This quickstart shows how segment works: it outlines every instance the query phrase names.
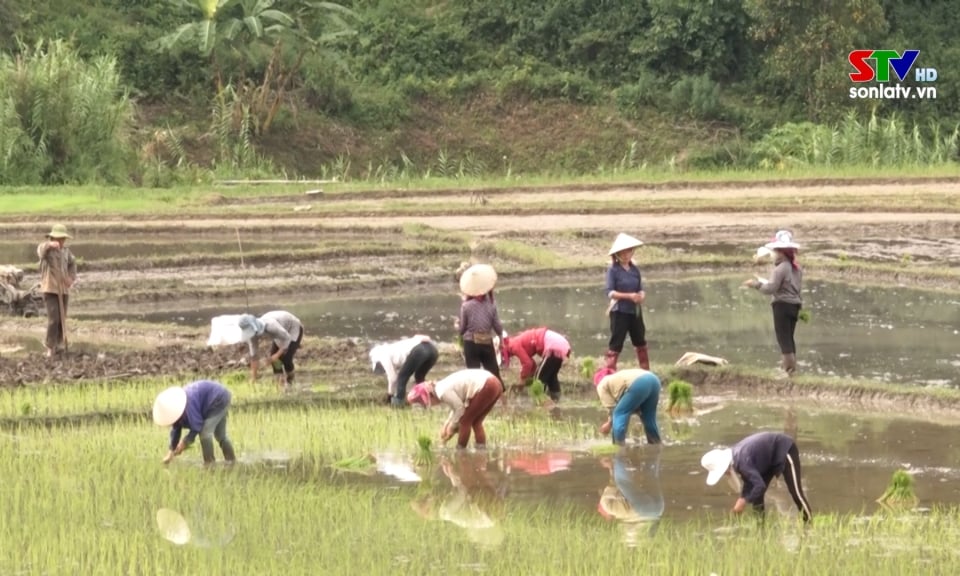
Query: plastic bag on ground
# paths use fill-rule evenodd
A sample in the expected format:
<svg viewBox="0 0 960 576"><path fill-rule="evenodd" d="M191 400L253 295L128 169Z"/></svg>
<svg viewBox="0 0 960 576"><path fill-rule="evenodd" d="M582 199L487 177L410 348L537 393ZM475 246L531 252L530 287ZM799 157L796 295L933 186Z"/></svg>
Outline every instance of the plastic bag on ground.
<svg viewBox="0 0 960 576"><path fill-rule="evenodd" d="M245 330L240 328L239 323L241 315L222 315L212 318L211 323L211 332L207 342L207 346L224 346L233 345L249 341L254 335L254 331L250 329Z"/></svg>

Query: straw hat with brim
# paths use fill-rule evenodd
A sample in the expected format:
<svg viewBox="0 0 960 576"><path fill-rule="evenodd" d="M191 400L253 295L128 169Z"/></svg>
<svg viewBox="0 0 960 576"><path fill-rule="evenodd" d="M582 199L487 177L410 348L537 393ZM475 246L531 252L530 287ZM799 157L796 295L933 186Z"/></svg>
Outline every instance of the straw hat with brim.
<svg viewBox="0 0 960 576"><path fill-rule="evenodd" d="M479 296L487 293L495 287L497 280L497 274L495 270L492 266L484 264L477 264L464 271L460 278L460 287L462 292L468 296Z"/></svg>
<svg viewBox="0 0 960 576"><path fill-rule="evenodd" d="M189 527L184 517L177 512L170 509L162 508L157 511L156 520L161 535L167 540L177 545L184 545L190 542L192 534Z"/></svg>
<svg viewBox="0 0 960 576"><path fill-rule="evenodd" d="M619 233L609 251L609 255L614 255L622 251L638 247L644 244L643 242L629 235L623 233Z"/></svg>
<svg viewBox="0 0 960 576"><path fill-rule="evenodd" d="M186 407L187 399L185 390L181 387L171 387L158 394L153 405L153 420L159 426L169 426L175 423L183 414Z"/></svg>
<svg viewBox="0 0 960 576"><path fill-rule="evenodd" d="M786 230L782 230L777 232L773 240L763 247L769 250L784 249L799 249L801 246L793 241L792 233Z"/></svg>
<svg viewBox="0 0 960 576"><path fill-rule="evenodd" d="M55 224L47 235L48 238L57 239L71 238L67 230L66 226L59 224Z"/></svg>
<svg viewBox="0 0 960 576"><path fill-rule="evenodd" d="M732 450L728 448L722 449L715 449L708 452L701 458L701 466L709 472L706 480L707 485L713 486L721 479L728 469L732 462Z"/></svg>

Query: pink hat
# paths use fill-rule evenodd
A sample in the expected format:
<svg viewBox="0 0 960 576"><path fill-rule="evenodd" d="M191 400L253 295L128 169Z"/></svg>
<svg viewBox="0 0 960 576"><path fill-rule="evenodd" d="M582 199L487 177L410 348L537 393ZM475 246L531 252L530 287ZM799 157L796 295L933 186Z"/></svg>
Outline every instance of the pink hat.
<svg viewBox="0 0 960 576"><path fill-rule="evenodd" d="M608 375L616 373L614 372L616 371L609 367L603 367L596 371L593 378L594 387L598 386L601 380Z"/></svg>
<svg viewBox="0 0 960 576"><path fill-rule="evenodd" d="M426 407L431 406L431 393L424 382L415 385L407 395L406 400L407 398L408 403L413 404L419 403Z"/></svg>

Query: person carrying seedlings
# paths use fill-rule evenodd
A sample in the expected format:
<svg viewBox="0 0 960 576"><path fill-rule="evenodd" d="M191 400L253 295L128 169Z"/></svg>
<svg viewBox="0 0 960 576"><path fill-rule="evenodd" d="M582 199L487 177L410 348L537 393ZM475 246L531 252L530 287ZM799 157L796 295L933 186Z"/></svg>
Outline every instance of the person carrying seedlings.
<svg viewBox="0 0 960 576"><path fill-rule="evenodd" d="M527 386L537 377L547 388L550 397L555 403L560 399L560 386L558 375L563 363L571 355L571 347L567 339L558 333L543 327L526 330L506 339L502 342L504 362L504 367L509 367L510 357L516 357L520 362L519 387ZM539 355L541 359L536 365L533 359Z"/></svg>
<svg viewBox="0 0 960 576"><path fill-rule="evenodd" d="M651 444L661 444L661 438L657 421L657 409L661 385L660 379L653 373L643 369L628 369L615 372L608 368L603 368L594 375L594 384L602 406L608 411L608 418L600 427L600 433L605 435L610 433L614 444L625 445L630 416L635 413L641 418L647 440Z"/></svg>
<svg viewBox="0 0 960 576"><path fill-rule="evenodd" d="M794 336L802 305L801 289L802 285L802 271L797 261L797 252L801 246L793 241L792 233L783 229L777 232L773 240L763 247L773 252L775 265L772 277L768 280L757 278L746 280L743 285L771 296L774 328L778 344L781 351L781 366L782 376L791 377L797 369L796 346Z"/></svg>
<svg viewBox="0 0 960 576"><path fill-rule="evenodd" d="M393 406L406 406L407 383L412 375L417 385L425 381L427 375L437 361L439 356L438 349L427 335L415 335L409 338L389 343L377 345L370 351L369 355L374 371L382 370L386 375L388 383L388 397Z"/></svg>
<svg viewBox="0 0 960 576"><path fill-rule="evenodd" d="M640 367L646 370L650 368L644 321L641 307L645 300L645 294L641 274L633 259L636 247L641 246L643 242L626 234L621 233L616 238L609 252L611 263L606 272L606 293L610 301L608 312L611 333L605 359L605 366L616 371L619 356L622 351L625 339L628 333L635 350L637 359Z"/></svg>
<svg viewBox="0 0 960 576"><path fill-rule="evenodd" d="M762 513L764 509L764 497L771 481L778 476L782 477L793 500L805 523L811 521L812 513L802 488L799 450L793 438L780 432L761 432L746 437L731 448L720 448L709 451L701 458L701 465L709 472L706 480L707 486L713 486L729 471L732 479L736 482L738 475L742 482L741 495L734 504L733 512L738 514L744 511L747 504L751 504L755 511Z"/></svg>
<svg viewBox="0 0 960 576"><path fill-rule="evenodd" d="M253 335L248 342L250 358L251 379L256 380L259 366L258 359L259 340L265 334L270 337L272 341L267 363L271 364L279 386L289 386L293 384L295 368L294 357L301 344L303 336L303 325L297 317L286 311L279 310L266 313L258 318L248 314L243 315L238 323L242 330L252 330Z"/></svg>
<svg viewBox="0 0 960 576"><path fill-rule="evenodd" d="M503 393L502 383L496 375L484 369L465 369L456 372L437 382L427 381L413 387L407 396L408 402L428 407L437 402L441 402L447 405L451 411L441 430L440 439L445 443L458 433L457 449L465 449L473 431L475 446L479 449L485 448L486 436L483 424L486 417Z"/></svg>
<svg viewBox="0 0 960 576"><path fill-rule="evenodd" d="M199 380L182 387L171 387L158 394L153 405L153 420L159 426L171 426L169 450L163 460L164 464L170 463L174 457L183 453L199 435L204 464L209 465L215 462L213 439L216 439L227 462L235 462L236 458L233 446L227 435L227 416L232 396L230 391L219 382L208 380ZM189 431L186 436L181 437L185 427Z"/></svg>
<svg viewBox="0 0 960 576"><path fill-rule="evenodd" d="M69 300L69 291L78 278L76 260L65 242L70 238L66 226L57 223L46 236L46 240L38 245L37 250L41 280L40 286L47 315L47 326L45 342L46 357L50 357L66 348L65 326Z"/></svg>
<svg viewBox="0 0 960 576"><path fill-rule="evenodd" d="M463 272L460 278L460 288L465 297L461 304L458 326L458 330L463 344L463 355L466 367L473 369L483 368L501 380L496 348L494 342L495 336L503 334L503 329L499 317L493 291L498 275L492 266L477 263Z"/></svg>

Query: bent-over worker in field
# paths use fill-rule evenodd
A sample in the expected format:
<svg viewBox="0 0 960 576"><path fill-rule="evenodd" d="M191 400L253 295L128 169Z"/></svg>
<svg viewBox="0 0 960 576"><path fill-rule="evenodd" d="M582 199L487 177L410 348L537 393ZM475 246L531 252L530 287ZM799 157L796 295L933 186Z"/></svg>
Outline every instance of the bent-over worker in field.
<svg viewBox="0 0 960 576"><path fill-rule="evenodd" d="M594 375L594 384L602 406L608 411L608 418L600 427L600 434L611 433L613 444L624 445L631 415L637 413L641 419L647 440L651 444L661 444L661 438L657 421L657 409L661 387L661 382L655 374L643 369L628 369L615 372L608 368L603 368Z"/></svg>
<svg viewBox="0 0 960 576"><path fill-rule="evenodd" d="M412 337L389 343L377 345L370 351L369 356L375 372L380 368L385 372L388 384L388 398L393 406L406 406L407 383L412 375L416 385L425 381L427 375L438 360L439 354L437 347L427 335L416 335Z"/></svg>
<svg viewBox="0 0 960 576"><path fill-rule="evenodd" d="M764 512L764 497L771 481L777 476L782 476L788 490L805 522L810 522L812 513L802 488L799 450L793 438L785 434L777 432L761 432L746 437L731 448L713 449L702 457L701 464L708 472L706 484L713 487L728 470L735 481L737 475L742 481L741 494L734 505L733 512L739 514L750 504L758 512Z"/></svg>
<svg viewBox="0 0 960 576"><path fill-rule="evenodd" d="M429 381L416 385L406 397L411 404L419 403L427 408L438 401L447 405L451 411L441 430L440 439L445 443L456 434L458 435L457 449L466 449L472 431L474 435L475 446L480 450L486 447L486 437L483 422L503 392L501 381L495 374L483 369L464 369L456 372L437 382Z"/></svg>
<svg viewBox="0 0 960 576"><path fill-rule="evenodd" d="M153 420L159 426L171 426L169 450L163 461L164 465L168 463L176 456L181 454L199 436L204 464L209 465L215 461L213 438L217 441L227 462L234 462L236 458L233 446L227 435L227 416L232 397L231 392L220 383L209 380L199 380L182 387L172 387L165 390L157 396L153 405ZM189 430L188 434L182 437L184 427Z"/></svg>
<svg viewBox="0 0 960 576"><path fill-rule="evenodd" d="M508 367L511 356L520 360L521 367L518 387L528 386L536 377L546 386L550 398L555 402L559 401L560 393L559 373L564 361L571 355L571 346L564 336L545 327L540 327L527 330L504 339L503 346L504 367ZM542 359L537 363L533 362L537 355Z"/></svg>
<svg viewBox="0 0 960 576"><path fill-rule="evenodd" d="M47 239L38 245L37 251L41 280L41 288L47 316L47 326L45 342L46 356L50 357L65 348L66 340L64 331L67 314L70 290L77 280L77 269L75 257L64 243L71 237L63 224L55 224L47 235Z"/></svg>
<svg viewBox="0 0 960 576"><path fill-rule="evenodd" d="M267 363L272 365L273 371L277 378L278 388L293 385L295 368L294 357L301 344L303 336L303 326L300 320L288 311L278 310L266 313L258 318L248 314L243 316L239 321L240 329L253 329L254 335L248 342L250 358L251 379L256 380L259 366L258 357L259 339L264 335L270 336L272 342Z"/></svg>

